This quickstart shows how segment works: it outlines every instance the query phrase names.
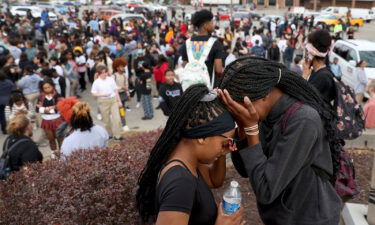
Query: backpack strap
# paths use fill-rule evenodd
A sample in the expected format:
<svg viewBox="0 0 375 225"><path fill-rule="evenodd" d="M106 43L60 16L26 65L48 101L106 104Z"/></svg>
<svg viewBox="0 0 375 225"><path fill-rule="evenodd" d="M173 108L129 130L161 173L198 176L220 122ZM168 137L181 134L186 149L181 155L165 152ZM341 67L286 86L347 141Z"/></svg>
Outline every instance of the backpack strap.
<svg viewBox="0 0 375 225"><path fill-rule="evenodd" d="M10 138L9 137L7 138L6 139L3 145L3 152L1 156L1 158L5 158L6 154L7 155L9 143L10 142Z"/></svg>
<svg viewBox="0 0 375 225"><path fill-rule="evenodd" d="M3 151L4 150L2 155L1 158L6 158L15 147L24 142L28 141L28 139L27 138L23 138L17 141L9 148L9 138L7 138L6 142L4 143L4 147Z"/></svg>
<svg viewBox="0 0 375 225"><path fill-rule="evenodd" d="M293 115L303 104L302 100L297 102L295 102L292 106L288 108L284 114L284 115L279 125L280 125L281 134L283 135L285 131L287 124L288 121Z"/></svg>
<svg viewBox="0 0 375 225"><path fill-rule="evenodd" d="M210 52L216 40L216 38L212 37L211 36L205 45L204 49L201 56L199 60L200 63L205 63L206 59L207 59Z"/></svg>
<svg viewBox="0 0 375 225"><path fill-rule="evenodd" d="M194 57L192 47L192 43L190 38L186 40L186 47L188 59L188 62L191 62L197 60Z"/></svg>

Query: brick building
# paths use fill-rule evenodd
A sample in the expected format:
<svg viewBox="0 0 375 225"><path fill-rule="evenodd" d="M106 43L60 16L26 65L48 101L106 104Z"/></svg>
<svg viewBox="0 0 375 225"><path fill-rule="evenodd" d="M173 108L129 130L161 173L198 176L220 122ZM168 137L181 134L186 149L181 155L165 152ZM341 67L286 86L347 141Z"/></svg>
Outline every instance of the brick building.
<svg viewBox="0 0 375 225"><path fill-rule="evenodd" d="M316 9L324 8L330 6L344 6L352 8L370 8L375 7L375 0L254 0L252 1L261 7L278 7L280 8L298 6L303 6L310 9L314 9L314 4L316 7Z"/></svg>

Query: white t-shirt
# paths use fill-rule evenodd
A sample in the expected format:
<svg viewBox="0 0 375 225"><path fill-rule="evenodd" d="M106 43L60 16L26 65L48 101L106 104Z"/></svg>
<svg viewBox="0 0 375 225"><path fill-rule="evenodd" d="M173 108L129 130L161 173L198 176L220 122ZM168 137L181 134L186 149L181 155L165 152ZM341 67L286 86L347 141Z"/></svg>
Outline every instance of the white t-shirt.
<svg viewBox="0 0 375 225"><path fill-rule="evenodd" d="M94 125L90 130L91 131L84 131L76 130L71 134L67 137L64 140L61 147L61 151L66 157L75 151L82 149L86 150L90 150L96 148L100 148L107 147L109 136L106 130L102 127L98 125Z"/></svg>
<svg viewBox="0 0 375 225"><path fill-rule="evenodd" d="M254 47L256 44L257 43L255 43L257 39L259 41L259 45L260 47L263 43L261 36L257 34L258 35L254 35L251 39L251 41Z"/></svg>
<svg viewBox="0 0 375 225"><path fill-rule="evenodd" d="M88 58L86 62L88 64L90 69L94 69L93 68L95 64L95 61L93 59L89 58Z"/></svg>
<svg viewBox="0 0 375 225"><path fill-rule="evenodd" d="M107 75L106 79L103 80L103 79L99 77L99 78L95 80L92 86L91 93L94 94L103 94L107 93L109 95L106 97L98 97L101 98L110 98L115 97L115 91L118 90L116 83L114 79L115 78L109 77Z"/></svg>
<svg viewBox="0 0 375 225"><path fill-rule="evenodd" d="M281 52L284 52L287 46L286 42L288 41L285 40L279 40L278 44L277 44Z"/></svg>
<svg viewBox="0 0 375 225"><path fill-rule="evenodd" d="M54 68L59 75L60 76L64 77L64 75L62 67L58 65L54 65L56 66L53 66L53 70Z"/></svg>

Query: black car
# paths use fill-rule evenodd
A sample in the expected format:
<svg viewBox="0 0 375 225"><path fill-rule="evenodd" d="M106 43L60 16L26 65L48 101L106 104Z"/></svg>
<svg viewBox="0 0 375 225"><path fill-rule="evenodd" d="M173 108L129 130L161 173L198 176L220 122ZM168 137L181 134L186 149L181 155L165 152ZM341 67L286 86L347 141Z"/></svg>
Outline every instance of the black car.
<svg viewBox="0 0 375 225"><path fill-rule="evenodd" d="M252 19L255 20L260 20L260 18L263 17L259 14L255 12L251 11L249 13Z"/></svg>

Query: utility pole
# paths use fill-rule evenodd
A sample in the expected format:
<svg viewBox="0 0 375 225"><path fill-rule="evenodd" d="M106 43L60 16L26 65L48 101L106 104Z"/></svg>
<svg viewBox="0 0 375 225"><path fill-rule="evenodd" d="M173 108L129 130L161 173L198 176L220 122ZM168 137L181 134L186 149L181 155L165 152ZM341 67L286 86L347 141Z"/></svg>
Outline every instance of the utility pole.
<svg viewBox="0 0 375 225"><path fill-rule="evenodd" d="M230 7L230 17L231 15L230 19L232 19L233 13L233 0L231 0Z"/></svg>
<svg viewBox="0 0 375 225"><path fill-rule="evenodd" d="M368 209L367 218L369 225L375 225L375 156L374 158L372 170L372 176L370 189L369 200Z"/></svg>
<svg viewBox="0 0 375 225"><path fill-rule="evenodd" d="M313 10L316 11L317 9L317 0L314 0L313 3Z"/></svg>

